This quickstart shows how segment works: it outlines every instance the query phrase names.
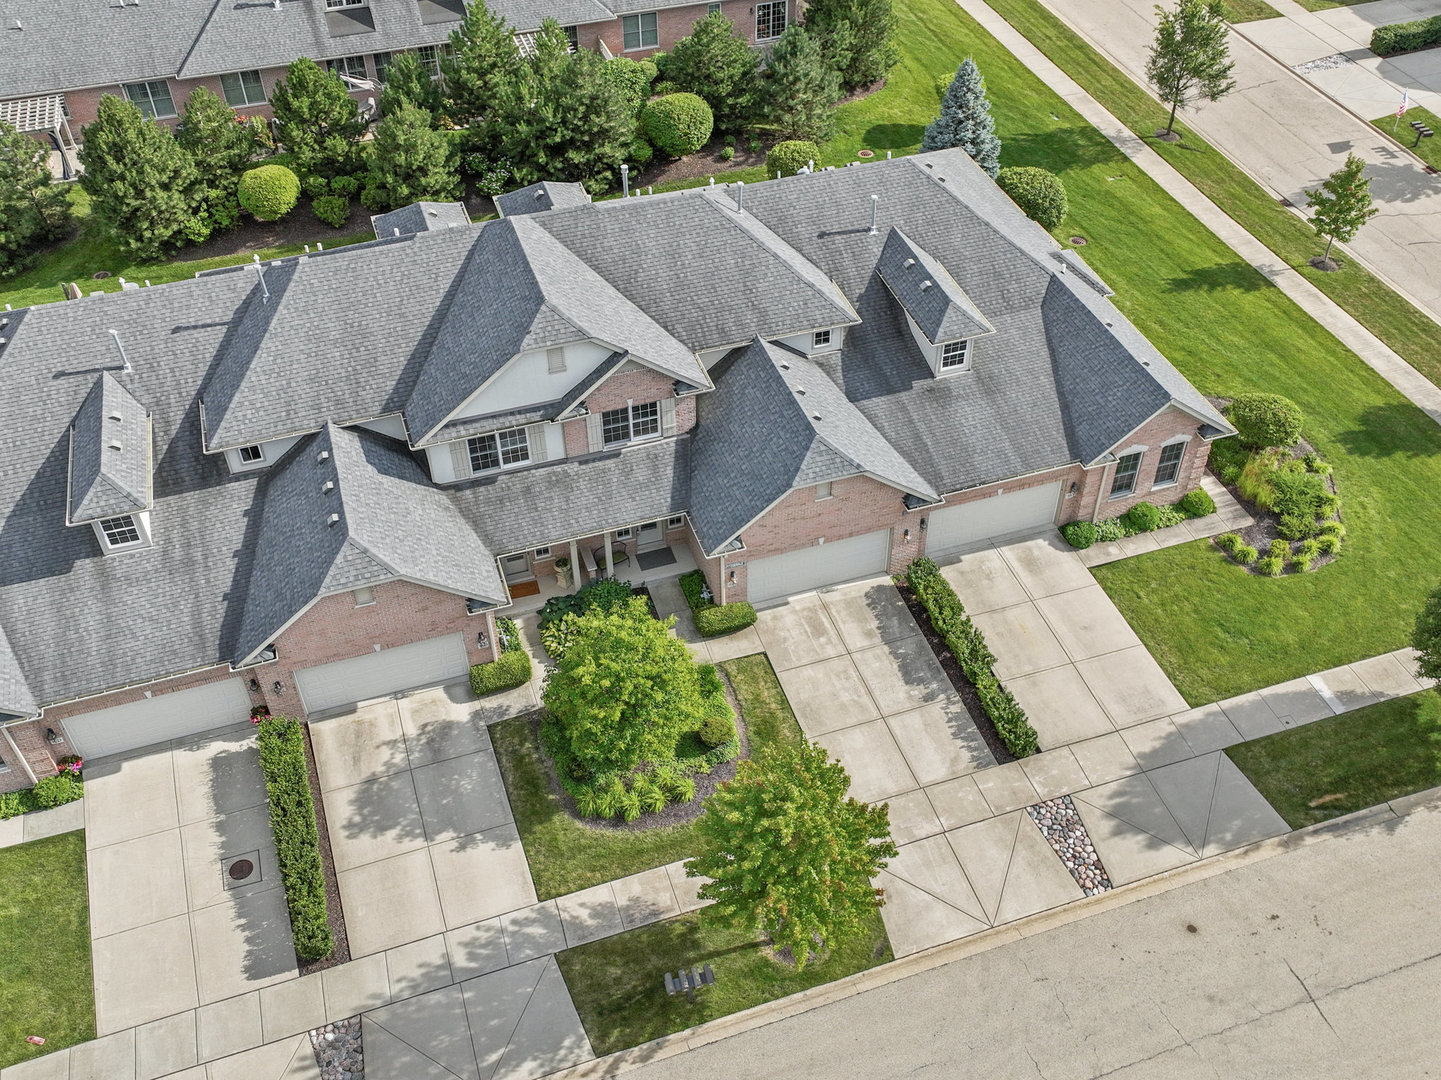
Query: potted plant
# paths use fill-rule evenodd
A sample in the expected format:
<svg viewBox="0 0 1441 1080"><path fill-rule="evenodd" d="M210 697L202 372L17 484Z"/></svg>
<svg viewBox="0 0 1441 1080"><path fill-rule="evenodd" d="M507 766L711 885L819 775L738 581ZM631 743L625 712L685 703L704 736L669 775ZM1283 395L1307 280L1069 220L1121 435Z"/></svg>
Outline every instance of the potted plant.
<svg viewBox="0 0 1441 1080"><path fill-rule="evenodd" d="M556 575L557 585L562 588L569 588L571 584L570 571L570 559L566 556L560 556L555 559L554 564Z"/></svg>

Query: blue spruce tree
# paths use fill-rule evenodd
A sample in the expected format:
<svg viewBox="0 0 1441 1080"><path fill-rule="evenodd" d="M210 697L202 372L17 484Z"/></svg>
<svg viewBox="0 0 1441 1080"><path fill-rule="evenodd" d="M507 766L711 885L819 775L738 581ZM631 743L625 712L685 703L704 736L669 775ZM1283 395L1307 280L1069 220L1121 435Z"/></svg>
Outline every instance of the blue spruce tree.
<svg viewBox="0 0 1441 1080"><path fill-rule="evenodd" d="M927 151L955 147L963 148L994 180L999 170L1000 139L994 134L994 123L982 76L972 58L967 58L960 66L955 77L945 92L938 117L926 128L920 150Z"/></svg>

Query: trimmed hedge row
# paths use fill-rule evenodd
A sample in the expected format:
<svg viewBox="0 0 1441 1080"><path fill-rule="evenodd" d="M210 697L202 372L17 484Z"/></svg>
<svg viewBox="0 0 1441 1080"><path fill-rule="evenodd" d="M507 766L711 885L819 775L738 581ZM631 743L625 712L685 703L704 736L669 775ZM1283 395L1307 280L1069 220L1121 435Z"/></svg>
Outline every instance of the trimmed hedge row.
<svg viewBox="0 0 1441 1080"><path fill-rule="evenodd" d="M1441 44L1441 16L1434 16L1426 19L1380 26L1373 30L1370 46L1372 52L1383 57L1421 49Z"/></svg>
<svg viewBox="0 0 1441 1080"><path fill-rule="evenodd" d="M735 632L753 625L758 618L752 604L742 601L718 606L704 597L703 592L706 585L703 572L696 570L681 576L679 582L693 616L698 632L706 638Z"/></svg>
<svg viewBox="0 0 1441 1080"><path fill-rule="evenodd" d="M68 773L62 773L58 775L42 778L33 787L14 792L0 794L0 821L26 813L53 808L77 800L83 796L83 783L81 779Z"/></svg>
<svg viewBox="0 0 1441 1080"><path fill-rule="evenodd" d="M475 695L480 696L522 686L532 678L532 664L530 658L521 645L520 631L513 620L499 617L496 621L498 643L502 653L497 660L488 663L473 665L470 670L470 688Z"/></svg>
<svg viewBox="0 0 1441 1080"><path fill-rule="evenodd" d="M270 820L292 925L296 954L304 960L316 960L331 954L335 945L329 929L324 872L320 852L318 828L308 775L303 729L298 720L280 716L266 716L257 721L260 762L266 783Z"/></svg>
<svg viewBox="0 0 1441 1080"><path fill-rule="evenodd" d="M1038 752L1038 736L1018 702L1000 683L991 670L996 658L987 645L981 632L966 613L959 598L931 559L923 557L912 562L907 570L907 582L927 612L933 627L955 657L967 679L974 685L982 705L1008 750L1018 759Z"/></svg>

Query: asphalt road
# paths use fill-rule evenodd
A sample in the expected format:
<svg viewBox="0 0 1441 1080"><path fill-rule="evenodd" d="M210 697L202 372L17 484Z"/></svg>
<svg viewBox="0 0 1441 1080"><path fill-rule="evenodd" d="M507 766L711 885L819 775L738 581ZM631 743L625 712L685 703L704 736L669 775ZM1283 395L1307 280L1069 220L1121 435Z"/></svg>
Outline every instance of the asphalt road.
<svg viewBox="0 0 1441 1080"><path fill-rule="evenodd" d="M1403 818L1372 824L1134 902L626 1073L627 1080L715 1080L719 1078L965 1077L1082 1080L1093 1078L1409 1079L1441 1076L1441 928L1436 899L1441 874L1441 807L1435 804Z"/></svg>

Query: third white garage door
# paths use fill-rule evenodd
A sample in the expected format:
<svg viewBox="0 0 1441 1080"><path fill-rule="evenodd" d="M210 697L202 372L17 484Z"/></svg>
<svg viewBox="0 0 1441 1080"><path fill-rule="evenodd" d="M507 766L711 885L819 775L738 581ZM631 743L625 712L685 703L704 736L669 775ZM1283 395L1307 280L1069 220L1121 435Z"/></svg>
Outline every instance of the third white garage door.
<svg viewBox="0 0 1441 1080"><path fill-rule="evenodd" d="M433 685L466 677L470 666L462 634L455 634L379 651L295 672L295 680L307 713L314 713L427 685Z"/></svg>
<svg viewBox="0 0 1441 1080"><path fill-rule="evenodd" d="M929 513L926 553L933 557L992 538L1041 527L1054 522L1061 491L1061 481L994 496L958 506L940 509Z"/></svg>
<svg viewBox="0 0 1441 1080"><path fill-rule="evenodd" d="M888 563L890 530L880 530L868 534L749 561L747 568L748 598L753 603L886 572Z"/></svg>

